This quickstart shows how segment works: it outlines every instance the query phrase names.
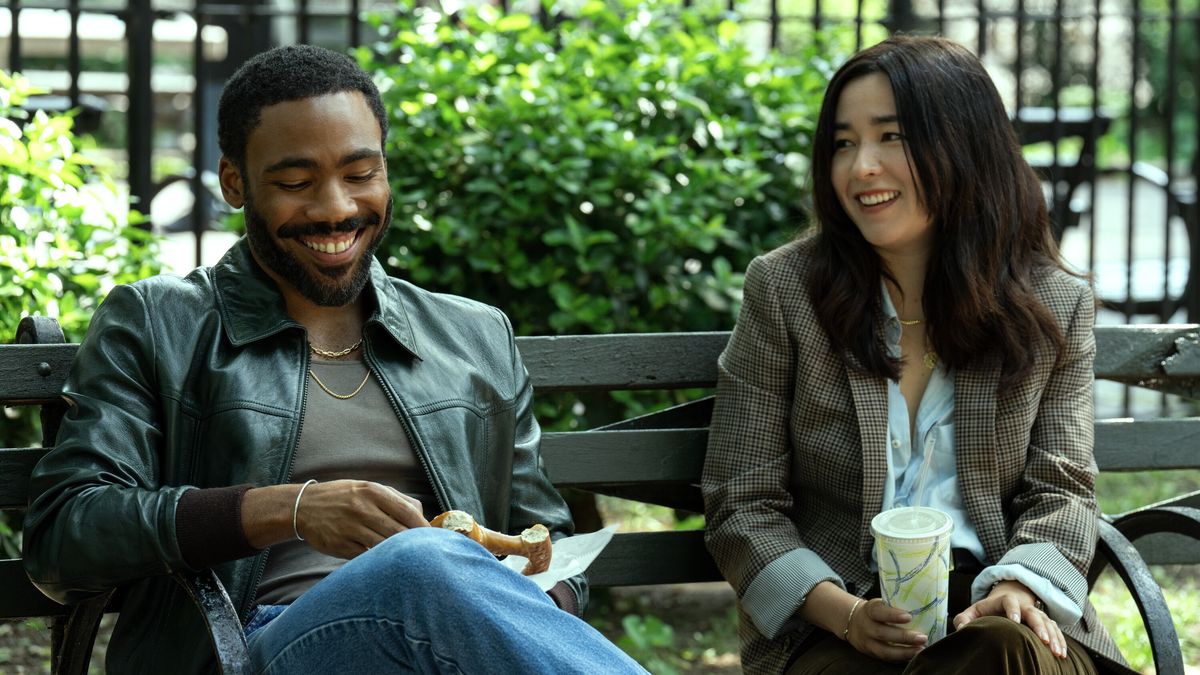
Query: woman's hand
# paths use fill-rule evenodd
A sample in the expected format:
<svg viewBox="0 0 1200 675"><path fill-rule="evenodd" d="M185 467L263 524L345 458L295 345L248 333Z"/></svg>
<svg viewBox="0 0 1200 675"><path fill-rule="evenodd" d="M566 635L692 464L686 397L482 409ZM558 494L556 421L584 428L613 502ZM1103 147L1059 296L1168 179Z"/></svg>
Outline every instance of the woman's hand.
<svg viewBox="0 0 1200 675"><path fill-rule="evenodd" d="M913 619L907 611L888 606L881 598L875 598L862 603L853 614L847 627L846 640L860 652L881 660L895 662L904 662L913 658L923 649L928 639L926 635L902 627Z"/></svg>
<svg viewBox="0 0 1200 675"><path fill-rule="evenodd" d="M910 660L924 647L928 640L927 636L904 627L913 618L907 612L887 606L880 598L865 600L848 593L830 581L822 581L812 588L800 610L801 618L845 640L858 651L881 660L899 662Z"/></svg>
<svg viewBox="0 0 1200 675"><path fill-rule="evenodd" d="M1057 658L1066 658L1067 654L1066 640L1059 626L1039 607L1040 603L1035 595L1023 584L1013 579L996 583L987 597L973 604L952 620L957 631L971 621L984 616L1005 616L1017 623L1025 623L1051 651Z"/></svg>

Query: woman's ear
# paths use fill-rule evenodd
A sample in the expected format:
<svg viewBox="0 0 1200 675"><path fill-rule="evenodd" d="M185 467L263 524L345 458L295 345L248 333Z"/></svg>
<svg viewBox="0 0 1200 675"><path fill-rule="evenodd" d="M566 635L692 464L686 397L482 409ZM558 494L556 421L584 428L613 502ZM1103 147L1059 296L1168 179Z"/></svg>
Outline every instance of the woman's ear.
<svg viewBox="0 0 1200 675"><path fill-rule="evenodd" d="M245 202L243 187L243 177L235 164L223 155L219 161L218 171L221 190L225 200L233 209L242 208Z"/></svg>

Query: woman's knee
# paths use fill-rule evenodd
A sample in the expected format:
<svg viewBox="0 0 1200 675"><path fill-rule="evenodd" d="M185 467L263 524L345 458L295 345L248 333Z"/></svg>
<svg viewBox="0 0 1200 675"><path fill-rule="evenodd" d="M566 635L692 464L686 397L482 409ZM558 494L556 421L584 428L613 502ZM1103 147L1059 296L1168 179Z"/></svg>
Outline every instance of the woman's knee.
<svg viewBox="0 0 1200 675"><path fill-rule="evenodd" d="M986 616L974 620L957 630L955 634L962 633L961 639L984 648L1003 651L1026 648L1029 644L1037 642L1036 635L1025 625L1000 616Z"/></svg>
<svg viewBox="0 0 1200 675"><path fill-rule="evenodd" d="M1033 632L1025 626L1003 617L987 616L975 620L922 651L905 671L906 675L922 675L926 673L955 673L977 675L1024 673L1038 673L1036 649L1041 646Z"/></svg>

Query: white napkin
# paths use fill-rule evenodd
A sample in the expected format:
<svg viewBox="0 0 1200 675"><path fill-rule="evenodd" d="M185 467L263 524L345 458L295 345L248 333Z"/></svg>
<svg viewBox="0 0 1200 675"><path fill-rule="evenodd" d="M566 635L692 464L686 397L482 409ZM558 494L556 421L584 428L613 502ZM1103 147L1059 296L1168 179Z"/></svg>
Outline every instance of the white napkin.
<svg viewBox="0 0 1200 675"><path fill-rule="evenodd" d="M558 582L584 572L610 541L619 526L611 525L598 531L559 539L553 543L553 552L550 566L546 571L526 577L535 582L542 591L547 591ZM500 562L519 573L528 562L524 556L510 555Z"/></svg>

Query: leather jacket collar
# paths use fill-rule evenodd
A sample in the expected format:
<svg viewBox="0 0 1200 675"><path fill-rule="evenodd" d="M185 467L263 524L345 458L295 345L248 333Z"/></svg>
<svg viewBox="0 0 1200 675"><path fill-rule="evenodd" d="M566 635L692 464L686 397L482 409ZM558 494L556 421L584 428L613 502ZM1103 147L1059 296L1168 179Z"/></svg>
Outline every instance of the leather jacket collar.
<svg viewBox="0 0 1200 675"><path fill-rule="evenodd" d="M276 334L290 328L303 328L287 312L276 283L261 267L252 254L247 237L241 237L213 268L212 275L217 304L227 338L235 346L241 346ZM379 260L372 258L370 279L363 292L373 301L374 310L366 325L376 325L397 343L419 359L417 340L400 294L389 281Z"/></svg>

